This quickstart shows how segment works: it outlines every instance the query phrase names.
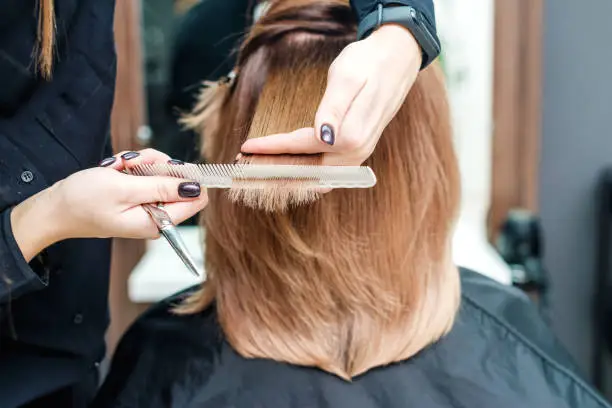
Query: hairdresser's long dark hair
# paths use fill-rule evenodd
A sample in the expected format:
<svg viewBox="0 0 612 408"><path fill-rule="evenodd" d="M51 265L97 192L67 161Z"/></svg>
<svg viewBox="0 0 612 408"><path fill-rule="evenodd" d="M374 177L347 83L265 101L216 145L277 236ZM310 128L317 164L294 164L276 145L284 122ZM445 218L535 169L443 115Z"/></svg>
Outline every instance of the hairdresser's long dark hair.
<svg viewBox="0 0 612 408"><path fill-rule="evenodd" d="M55 4L54 0L37 0L38 4L37 15L38 19L37 40L35 51L36 67L43 78L50 79L52 75L53 62L55 47Z"/></svg>
<svg viewBox="0 0 612 408"><path fill-rule="evenodd" d="M224 334L235 349L244 356L269 358L294 364L318 367L347 379L375 367L407 359L451 329L459 302L459 276L450 259L450 242L459 201L459 180L443 78L440 68L435 64L420 74L403 107L385 131L368 164L377 174L378 184L370 190L336 190L304 205L288 207L272 203L266 212L232 201L224 191L210 190L210 202L203 219L206 230L206 259L207 281L200 292L179 308L180 313L197 313L215 302ZM199 130L206 129L205 159L214 163L231 163L245 139L313 125L315 113L325 88L327 72L334 58L355 38L355 20L346 0L288 0L275 2L253 28L240 49L236 83L217 84L206 89L187 124ZM263 191L260 198L265 204L280 199L274 191Z"/></svg>

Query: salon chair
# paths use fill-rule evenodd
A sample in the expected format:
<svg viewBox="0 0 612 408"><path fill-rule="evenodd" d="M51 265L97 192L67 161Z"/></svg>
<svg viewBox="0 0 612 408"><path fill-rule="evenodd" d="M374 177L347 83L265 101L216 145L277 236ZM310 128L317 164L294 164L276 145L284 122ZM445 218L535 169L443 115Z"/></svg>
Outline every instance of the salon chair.
<svg viewBox="0 0 612 408"><path fill-rule="evenodd" d="M543 317L547 319L548 294L549 280L548 275L543 263L543 239L539 217L527 210L519 209L513 209L509 213L498 234L495 245L503 260L509 265L511 272L512 285L521 289L537 304Z"/></svg>

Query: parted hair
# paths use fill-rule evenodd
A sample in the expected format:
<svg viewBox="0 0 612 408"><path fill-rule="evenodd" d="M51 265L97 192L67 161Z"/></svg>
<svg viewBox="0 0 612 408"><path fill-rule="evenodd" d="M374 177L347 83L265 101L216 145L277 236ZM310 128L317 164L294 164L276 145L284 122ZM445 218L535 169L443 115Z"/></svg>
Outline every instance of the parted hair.
<svg viewBox="0 0 612 408"><path fill-rule="evenodd" d="M460 300L459 276L450 259L450 241L458 210L460 186L443 75L435 63L420 73L403 106L384 132L367 164L376 173L378 182L374 188L336 190L315 199L262 210L235 200L223 190L209 190L209 204L201 219L206 232L205 259L207 279L198 292L179 305L177 313L198 313L214 303L226 339L239 354L251 358L266 358L303 366L314 366L348 380L372 368L407 359L447 333L453 324ZM266 14L250 30L238 52L235 83L208 84L192 113L184 119L187 125L205 134L204 153L207 162L232 163L245 139L313 126L315 113L325 89L328 71L333 60L356 36L356 21L346 0L287 0L271 2ZM307 160L316 163L321 157L267 158L281 162ZM260 190L261 201L284 199Z"/></svg>

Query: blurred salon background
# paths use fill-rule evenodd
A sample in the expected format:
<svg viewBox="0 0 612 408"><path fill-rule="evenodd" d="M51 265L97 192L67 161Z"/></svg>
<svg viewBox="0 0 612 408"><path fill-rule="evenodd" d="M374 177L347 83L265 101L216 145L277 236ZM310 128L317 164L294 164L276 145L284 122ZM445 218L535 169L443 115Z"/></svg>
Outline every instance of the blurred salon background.
<svg viewBox="0 0 612 408"><path fill-rule="evenodd" d="M610 78L612 26L606 20L612 13L612 1L589 0L590 13L581 12L575 0L471 0L470 8L461 0L436 0L437 23L444 50L440 59L445 71L453 110L456 146L461 165L463 186L462 211L454 242L455 262L510 285L518 286L529 294L584 372L608 397L612 397L612 308L610 279L612 275L610 230L612 223L612 140L610 130L612 82ZM180 160L199 162L199 143L191 132L183 131L176 120L190 108L203 80L216 80L230 72L233 62L232 50L253 18L264 10L250 0L124 0L116 3L115 32L119 62L115 105L112 120L115 151L154 147ZM107 335L110 354L124 330L148 305L196 282L164 241L115 240L110 293L112 324ZM193 218L180 227L183 238L201 263L205 235Z"/></svg>

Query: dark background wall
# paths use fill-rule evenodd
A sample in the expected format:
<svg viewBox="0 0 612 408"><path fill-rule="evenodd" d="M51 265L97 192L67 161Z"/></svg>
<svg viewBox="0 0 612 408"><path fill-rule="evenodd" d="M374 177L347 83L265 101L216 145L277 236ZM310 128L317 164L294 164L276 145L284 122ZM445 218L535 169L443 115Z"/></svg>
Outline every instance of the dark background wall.
<svg viewBox="0 0 612 408"><path fill-rule="evenodd" d="M592 352L592 330L591 307L594 288L596 242L595 238L596 218L595 192L598 174L606 165L612 165L612 25L608 19L612 14L612 0L547 0L545 4L543 93L543 133L540 174L540 209L545 237L545 262L552 276L552 317L555 330L580 365L590 373Z"/></svg>

